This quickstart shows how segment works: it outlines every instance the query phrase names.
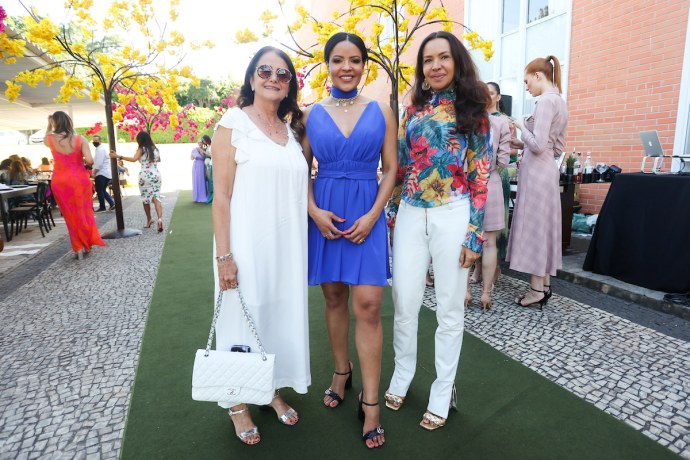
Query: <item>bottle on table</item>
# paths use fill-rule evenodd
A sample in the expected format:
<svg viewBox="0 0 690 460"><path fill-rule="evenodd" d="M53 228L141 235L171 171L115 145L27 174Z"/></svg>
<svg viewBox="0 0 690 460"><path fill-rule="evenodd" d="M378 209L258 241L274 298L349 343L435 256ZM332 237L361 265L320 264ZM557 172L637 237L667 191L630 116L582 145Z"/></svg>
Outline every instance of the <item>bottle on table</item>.
<svg viewBox="0 0 690 460"><path fill-rule="evenodd" d="M582 183L582 176L583 172L582 163L580 162L580 158L581 152L577 152L576 159L574 166L574 173L576 177L576 183Z"/></svg>
<svg viewBox="0 0 690 460"><path fill-rule="evenodd" d="M591 151L588 151L586 157L583 174L583 183L591 183L592 181L593 167L591 155Z"/></svg>

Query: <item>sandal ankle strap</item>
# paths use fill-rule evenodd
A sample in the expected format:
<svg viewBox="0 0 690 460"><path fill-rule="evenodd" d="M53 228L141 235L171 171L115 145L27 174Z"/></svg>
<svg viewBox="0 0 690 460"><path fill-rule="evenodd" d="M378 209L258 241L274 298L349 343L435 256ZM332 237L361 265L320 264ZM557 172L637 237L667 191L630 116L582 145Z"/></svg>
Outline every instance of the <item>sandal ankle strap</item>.
<svg viewBox="0 0 690 460"><path fill-rule="evenodd" d="M380 405L378 400L376 403L369 403L365 402L363 399L360 401L363 405L372 407Z"/></svg>
<svg viewBox="0 0 690 460"><path fill-rule="evenodd" d="M348 363L349 369L347 372L343 373L341 373L336 370L334 370L334 374L342 376L348 375L352 374L352 363L350 362Z"/></svg>
<svg viewBox="0 0 690 460"><path fill-rule="evenodd" d="M248 407L244 407L246 408L236 411L231 410L233 409L229 409L229 414L231 417L235 415L239 415L247 411L248 409Z"/></svg>
<svg viewBox="0 0 690 460"><path fill-rule="evenodd" d="M544 293L544 290L537 290L530 286L530 289L535 292Z"/></svg>

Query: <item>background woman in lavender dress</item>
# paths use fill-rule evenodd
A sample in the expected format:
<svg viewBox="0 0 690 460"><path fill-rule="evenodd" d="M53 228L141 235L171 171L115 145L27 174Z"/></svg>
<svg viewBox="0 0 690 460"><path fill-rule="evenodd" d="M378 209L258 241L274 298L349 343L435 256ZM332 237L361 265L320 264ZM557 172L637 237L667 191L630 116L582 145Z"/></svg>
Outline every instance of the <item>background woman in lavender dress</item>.
<svg viewBox="0 0 690 460"><path fill-rule="evenodd" d="M361 38L354 34L341 32L332 36L325 45L324 56L333 85L330 96L305 111L306 136L303 140L304 153L310 166L314 156L318 162L318 175L310 186L309 203L309 285L321 285L325 297L326 321L335 364L335 372L323 402L326 407L335 408L343 402L345 389L351 385L352 365L349 359L349 327L350 317L348 299L352 294L352 309L356 320L355 340L363 382L359 400L359 413L363 423L363 440L368 448L381 447L385 441L379 421L378 392L380 376L382 337L380 310L383 289L390 277L386 224L383 209L392 191L396 173L396 118L389 106L358 95L357 88L365 69L367 50ZM378 161L382 161L383 177L377 182Z"/></svg>
<svg viewBox="0 0 690 460"><path fill-rule="evenodd" d="M191 159L193 160L192 173L192 181L193 201L196 202L206 203L208 198L207 191L206 169L205 162L208 145L203 138L198 141L197 147L194 148L191 153Z"/></svg>
<svg viewBox="0 0 690 460"><path fill-rule="evenodd" d="M536 105L534 113L523 122L516 120L524 146L522 162L518 174L518 189L509 240L506 261L510 262L510 269L531 274L530 290L516 298L515 302L521 306L544 305L551 295L550 280L562 266L562 255L561 212L558 168L554 160L563 151L568 117L566 102L561 98L560 67L558 59L553 56L535 59L526 66L524 80L528 91L533 97L541 96Z"/></svg>

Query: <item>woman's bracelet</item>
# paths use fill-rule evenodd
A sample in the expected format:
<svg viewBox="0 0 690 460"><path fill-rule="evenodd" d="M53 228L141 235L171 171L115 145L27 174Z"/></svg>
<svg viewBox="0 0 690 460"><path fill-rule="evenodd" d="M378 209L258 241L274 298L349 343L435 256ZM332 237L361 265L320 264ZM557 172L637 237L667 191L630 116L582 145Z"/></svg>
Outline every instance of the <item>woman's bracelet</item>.
<svg viewBox="0 0 690 460"><path fill-rule="evenodd" d="M216 256L215 258L217 262L226 262L230 260L233 260L233 255L232 253L228 253L228 254L221 256Z"/></svg>

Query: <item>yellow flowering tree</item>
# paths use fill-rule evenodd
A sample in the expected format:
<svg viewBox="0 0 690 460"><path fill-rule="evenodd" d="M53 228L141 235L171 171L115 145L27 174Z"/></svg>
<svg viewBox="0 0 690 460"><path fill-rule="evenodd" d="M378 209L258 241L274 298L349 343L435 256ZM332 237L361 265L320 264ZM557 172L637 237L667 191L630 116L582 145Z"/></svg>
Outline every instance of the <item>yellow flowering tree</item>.
<svg viewBox="0 0 690 460"><path fill-rule="evenodd" d="M112 0L103 18L97 20L92 8L94 0L65 0L67 20L64 24L56 24L51 19L39 16L34 10L26 7L27 15L18 19L17 28L23 31L23 37L0 35L0 58L11 64L18 57L28 57L25 39L40 51L44 64L21 72L6 83L5 95L12 102L19 97L23 85L36 86L41 83L49 86L57 82L62 84L55 102L67 103L72 97L83 98L88 94L94 102L103 98L105 104L105 116L110 150L116 150L115 123L120 122L123 116L121 110L113 110L114 97L126 87L128 94L136 94L141 106L154 106L149 99L161 97L167 109L173 113L181 110L174 95L183 79L199 85L190 68L180 66L185 39L181 32L167 30L166 25L159 23L160 11L154 7L152 0ZM125 233L119 185L119 181L112 181L116 202L118 233ZM179 0L170 0L167 17L170 22L176 22ZM211 43L191 44L192 48L212 45ZM118 171L114 158L111 163L112 171Z"/></svg>
<svg viewBox="0 0 690 460"><path fill-rule="evenodd" d="M470 49L481 49L487 62L493 55L492 42L483 39L475 32L470 30L462 24L451 19L442 1L426 0L419 1L409 0L351 0L347 10L342 12L333 11L331 19L316 18L300 3L295 7L296 17L290 24L288 20L288 33L294 45L280 44L293 52L296 67L304 70L304 77L321 98L326 87L327 69L323 65L323 47L330 36L339 31L357 33L365 40L370 60L364 85L370 83L378 78L380 69L385 73L391 85L390 104L396 114L398 111L398 97L411 84L415 70L413 65L403 61L402 57L412 43L418 31L434 26L450 32L457 25L464 31L464 37ZM314 44L304 46L297 41L297 34L307 26L316 37ZM276 17L266 13L261 18L266 28L264 36L270 35L272 21ZM287 18L282 0L277 0L284 18Z"/></svg>

